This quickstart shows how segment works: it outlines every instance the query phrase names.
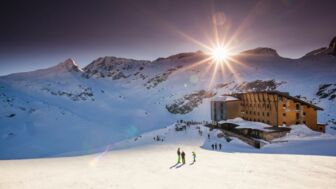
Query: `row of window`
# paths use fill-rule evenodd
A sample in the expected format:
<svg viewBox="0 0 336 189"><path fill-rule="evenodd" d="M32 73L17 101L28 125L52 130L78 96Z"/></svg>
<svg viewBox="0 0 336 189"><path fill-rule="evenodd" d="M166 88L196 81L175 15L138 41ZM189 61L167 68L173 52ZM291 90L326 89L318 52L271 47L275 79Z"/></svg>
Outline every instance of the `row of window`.
<svg viewBox="0 0 336 189"><path fill-rule="evenodd" d="M269 124L270 124L270 121L268 120L257 119L253 118L255 119L244 117L242 118L249 121L255 121L264 123Z"/></svg>
<svg viewBox="0 0 336 189"><path fill-rule="evenodd" d="M300 110L300 104L296 104L296 110ZM286 103L284 103L283 106L284 108L287 107Z"/></svg>
<svg viewBox="0 0 336 189"><path fill-rule="evenodd" d="M271 101L268 95L266 98L266 100L263 94L261 98L259 97L261 96L256 95L258 96L254 96L254 94L251 98L245 97L243 97L244 100L249 101L250 101L250 99L254 101L260 101L267 102L265 101L270 102Z"/></svg>
<svg viewBox="0 0 336 189"><path fill-rule="evenodd" d="M249 103L251 104L245 103L241 103L241 106L244 107L244 106L247 107L255 107L262 108L260 107L271 109L271 105L269 104L264 104L266 103L260 104L255 104Z"/></svg>
<svg viewBox="0 0 336 189"><path fill-rule="evenodd" d="M246 114L248 115L248 114L252 115L256 115L261 116L259 115L265 116L265 114L268 118L270 115L270 113L268 112L264 113L266 112L262 112L250 111L245 111Z"/></svg>
<svg viewBox="0 0 336 189"><path fill-rule="evenodd" d="M296 125L300 124L299 120L298 122L297 120ZM286 122L284 120L283 125L286 125ZM306 124L306 121L301 122L304 124Z"/></svg>
<svg viewBox="0 0 336 189"><path fill-rule="evenodd" d="M298 111L296 114L296 118L299 119L300 117L300 113ZM283 117L286 117L286 113L283 113ZM307 115L306 114L306 112L303 112L303 116Z"/></svg>

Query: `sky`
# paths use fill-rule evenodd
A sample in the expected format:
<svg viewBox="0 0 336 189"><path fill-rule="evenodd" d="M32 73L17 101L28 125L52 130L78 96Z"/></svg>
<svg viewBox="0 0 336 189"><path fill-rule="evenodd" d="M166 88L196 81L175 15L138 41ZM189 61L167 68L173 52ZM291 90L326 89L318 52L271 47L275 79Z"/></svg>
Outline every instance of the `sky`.
<svg viewBox="0 0 336 189"><path fill-rule="evenodd" d="M276 49L282 57L298 58L310 51L327 45L336 34L336 0L330 0L247 0L126 0L89 0L83 1L59 0L55 1L41 0L6 0L1 2L0 9L0 75L32 70L49 67L61 62L68 58L73 58L82 68L97 58L103 56L114 56L138 59L153 60L159 57L166 57L177 53L201 50L207 50L204 46L212 46L217 38L230 48L233 53L258 47L270 47Z"/></svg>

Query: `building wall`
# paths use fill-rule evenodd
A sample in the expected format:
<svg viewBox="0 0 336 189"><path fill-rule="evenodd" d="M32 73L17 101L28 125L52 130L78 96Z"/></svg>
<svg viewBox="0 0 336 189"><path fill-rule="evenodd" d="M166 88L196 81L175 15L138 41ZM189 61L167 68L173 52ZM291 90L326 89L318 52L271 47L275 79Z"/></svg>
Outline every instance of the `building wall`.
<svg viewBox="0 0 336 189"><path fill-rule="evenodd" d="M246 93L241 95L241 109L240 116L244 119L251 121L256 121L266 123L275 126L277 126L277 115L278 117L277 110L277 100L278 100L276 95L265 93Z"/></svg>
<svg viewBox="0 0 336 189"><path fill-rule="evenodd" d="M217 122L218 121L236 118L237 117L239 117L240 107L240 101L238 100L236 101L211 101L211 118L212 120Z"/></svg>
<svg viewBox="0 0 336 189"><path fill-rule="evenodd" d="M317 113L315 109L311 107L294 101L290 99L288 99L284 97L279 97L279 105L278 110L279 108L279 113L278 117L279 117L278 125L284 125L288 126L296 124L305 124L310 128L314 130L318 130L317 123Z"/></svg>
<svg viewBox="0 0 336 189"><path fill-rule="evenodd" d="M226 101L225 104L225 109L224 109L226 112L226 119L232 119L236 118L240 116L240 101Z"/></svg>
<svg viewBox="0 0 336 189"><path fill-rule="evenodd" d="M259 93L247 93L239 94L238 99L239 97L240 101L212 102L211 101L212 113L212 120L218 121L222 120L231 119L237 117L241 117L246 120L262 122L270 125L275 126L283 125L288 126L296 124L306 124L310 128L317 131L324 131L323 126L319 126L317 123L317 111L312 107L293 100L285 97L281 95L272 93L261 92ZM216 118L214 116L216 112Z"/></svg>

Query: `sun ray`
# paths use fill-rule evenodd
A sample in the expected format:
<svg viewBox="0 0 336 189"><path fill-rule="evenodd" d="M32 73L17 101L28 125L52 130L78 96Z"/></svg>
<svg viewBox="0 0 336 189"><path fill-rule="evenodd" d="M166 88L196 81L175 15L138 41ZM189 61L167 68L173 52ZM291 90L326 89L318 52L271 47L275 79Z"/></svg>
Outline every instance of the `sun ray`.
<svg viewBox="0 0 336 189"><path fill-rule="evenodd" d="M191 64L187 66L181 68L172 73L171 76L176 75L178 73L183 72L198 66L204 64L208 63L211 59L211 57L207 57L207 58L201 60L197 62Z"/></svg>

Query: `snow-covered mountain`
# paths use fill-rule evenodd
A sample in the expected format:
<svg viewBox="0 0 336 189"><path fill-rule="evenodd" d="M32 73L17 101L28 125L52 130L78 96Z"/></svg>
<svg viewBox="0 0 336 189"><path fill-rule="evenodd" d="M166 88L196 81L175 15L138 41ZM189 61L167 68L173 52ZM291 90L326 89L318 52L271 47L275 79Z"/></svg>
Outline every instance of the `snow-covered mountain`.
<svg viewBox="0 0 336 189"><path fill-rule="evenodd" d="M0 77L0 159L42 157L67 153L89 153L104 145L138 135L144 132L164 127L178 120L210 120L209 102L211 97L234 92L264 90L275 90L286 91L293 95L316 104L324 109L318 116L319 122L329 123L329 128L334 126L336 121L336 55L331 53L314 53L299 59L291 59L280 57L275 50L268 48L258 48L241 53L231 58L235 60L223 65L215 65L204 52L183 53L164 58L159 58L154 61L135 60L108 56L96 59L86 67L80 68L71 58L51 68L29 72L13 74ZM335 48L335 39L327 49Z"/></svg>
<svg viewBox="0 0 336 189"><path fill-rule="evenodd" d="M319 56L329 55L336 56L336 37L334 37L330 43L328 47L323 47L312 51L306 54L304 57Z"/></svg>

